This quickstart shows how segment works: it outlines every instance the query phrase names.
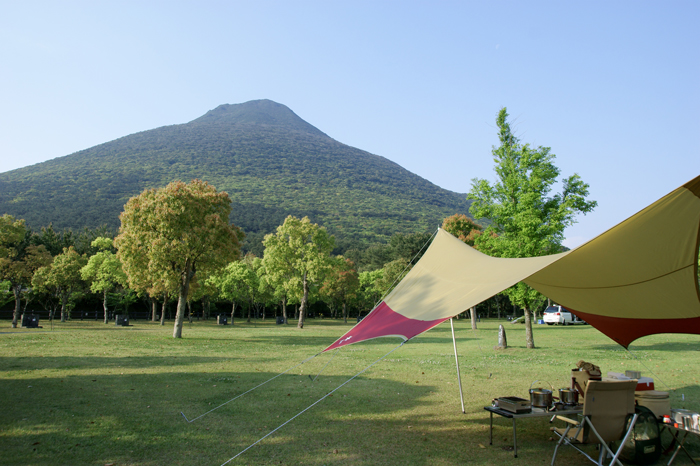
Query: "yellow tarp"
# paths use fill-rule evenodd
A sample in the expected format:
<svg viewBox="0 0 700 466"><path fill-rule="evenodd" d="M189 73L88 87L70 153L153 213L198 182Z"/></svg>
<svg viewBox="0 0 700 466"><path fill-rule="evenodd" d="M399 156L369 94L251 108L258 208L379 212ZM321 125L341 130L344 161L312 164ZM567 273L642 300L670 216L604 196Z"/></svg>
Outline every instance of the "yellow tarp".
<svg viewBox="0 0 700 466"><path fill-rule="evenodd" d="M494 258L480 253L442 230L438 231L431 245L421 259L399 284L372 313L329 348L387 335L394 335L408 339L448 318L464 311L517 283L523 281L554 301L564 306L624 346L642 336L657 333L700 333L700 291L698 287L698 250L700 239L700 176L630 218L578 248L556 255L517 259Z"/></svg>

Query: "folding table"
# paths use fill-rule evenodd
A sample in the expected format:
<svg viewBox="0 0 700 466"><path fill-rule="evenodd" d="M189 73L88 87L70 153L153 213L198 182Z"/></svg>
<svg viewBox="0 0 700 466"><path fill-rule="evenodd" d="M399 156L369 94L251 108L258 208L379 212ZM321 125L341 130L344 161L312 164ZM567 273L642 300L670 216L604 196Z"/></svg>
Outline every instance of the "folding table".
<svg viewBox="0 0 700 466"><path fill-rule="evenodd" d="M669 429L669 431L677 443L675 450L668 463L667 466L671 465L680 450L683 450L684 452L693 463L693 464L697 464L690 454L685 448L684 443L689 434L700 436L700 432L693 430L688 430L679 424L673 425L675 424L660 423L661 426ZM669 448L673 447L673 443Z"/></svg>
<svg viewBox="0 0 700 466"><path fill-rule="evenodd" d="M548 411L542 408L532 408L531 412L519 414L514 413L492 406L487 406L483 408L490 413L490 427L489 432L490 436L489 445L492 445L493 415L496 414L505 418L512 419L513 425L513 439L514 457L517 458L517 444L516 421L518 419L545 417L552 417L556 415L563 415L565 416L581 414L583 411L583 406L582 405L572 408L559 411Z"/></svg>

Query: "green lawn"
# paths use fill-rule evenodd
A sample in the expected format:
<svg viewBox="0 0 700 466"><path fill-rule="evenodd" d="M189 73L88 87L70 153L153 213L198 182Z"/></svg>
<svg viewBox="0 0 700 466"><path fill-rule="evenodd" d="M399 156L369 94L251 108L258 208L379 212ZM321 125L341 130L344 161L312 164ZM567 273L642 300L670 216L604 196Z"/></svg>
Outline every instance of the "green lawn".
<svg viewBox="0 0 700 466"><path fill-rule="evenodd" d="M4 398L0 412L0 465L220 465L319 399L395 347L399 339L386 338L350 346L335 354L323 354L189 425L179 413L183 410L190 420L319 352L351 327L335 321L311 319L303 330L270 322L220 327L212 321L186 324L181 341L171 338L172 327L137 320L128 329L92 322L55 323L53 332L46 321L43 329L11 329L8 321L0 324L0 392ZM494 445L488 445L488 414L482 409L496 396L528 396L528 389L535 379L551 383L555 389L569 385L570 370L580 358L598 364L604 372L634 369L656 379L657 389L672 389L672 406L700 411L699 364L700 336L668 335L645 337L630 347L636 359L590 326L535 327L536 350L524 349L524 326L504 323L511 348L496 352L498 321L481 322L475 334L466 320L455 321L465 397L466 414L461 413L449 322L411 341L231 463L236 464L376 465L549 464L554 447L547 418L519 422L519 459L512 457L512 429L509 420L495 419ZM557 465L587 464L581 454L566 450L559 454ZM688 446L693 456L700 456L700 441L695 437ZM691 464L686 457L679 456L674 464ZM330 361L313 384L312 378Z"/></svg>

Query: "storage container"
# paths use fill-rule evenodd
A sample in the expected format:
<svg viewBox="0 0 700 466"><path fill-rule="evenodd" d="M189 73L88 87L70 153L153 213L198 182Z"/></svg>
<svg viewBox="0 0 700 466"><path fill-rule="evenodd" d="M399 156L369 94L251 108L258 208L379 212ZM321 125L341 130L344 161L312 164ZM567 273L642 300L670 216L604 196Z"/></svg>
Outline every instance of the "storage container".
<svg viewBox="0 0 700 466"><path fill-rule="evenodd" d="M669 393L664 391L649 390L635 391L635 399L638 405L647 407L649 409L654 413L657 418L661 418L665 415L670 415L671 413Z"/></svg>
<svg viewBox="0 0 700 466"><path fill-rule="evenodd" d="M639 377L638 379L638 383L636 389L636 391L650 391L655 389L654 384L653 378L647 377Z"/></svg>

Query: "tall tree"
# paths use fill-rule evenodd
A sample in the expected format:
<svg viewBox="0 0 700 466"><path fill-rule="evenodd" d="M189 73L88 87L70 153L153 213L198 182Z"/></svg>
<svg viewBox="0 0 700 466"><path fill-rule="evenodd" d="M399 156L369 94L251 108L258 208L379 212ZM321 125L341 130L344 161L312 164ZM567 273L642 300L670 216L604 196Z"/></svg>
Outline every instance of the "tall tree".
<svg viewBox="0 0 700 466"><path fill-rule="evenodd" d="M589 186L576 173L562 180L562 192L551 195L552 188L561 172L554 164L555 156L549 147L532 147L528 144L522 144L511 130L505 106L499 112L496 120L500 145L492 150L497 180L493 184L483 179L474 179L467 198L474 201L470 209L472 216L477 219L488 219L491 223L482 235L477 238L475 244L482 252L498 257L517 258L539 256L561 252L565 228L575 223L575 216L580 213L586 214L596 207L596 201L586 201ZM525 316L527 348L534 348L531 313L536 305L544 298L522 282L505 291L512 302L523 309Z"/></svg>
<svg viewBox="0 0 700 466"><path fill-rule="evenodd" d="M61 303L61 322L65 322L68 318L68 304L73 294L79 292L84 284L81 276L80 271L87 261L85 257L80 255L72 246L64 249L63 253L53 258L53 262L49 265L38 269L32 278L32 286L40 292L46 292L57 295Z"/></svg>
<svg viewBox="0 0 700 466"><path fill-rule="evenodd" d="M355 298L360 285L358 274L352 261L339 256L332 259L332 265L326 277L320 290L321 294L329 304L332 309L339 303L342 308L342 312L344 323L347 323L348 313L347 305L349 301Z"/></svg>
<svg viewBox="0 0 700 466"><path fill-rule="evenodd" d="M157 283L167 283L176 278L178 286L178 304L173 333L173 338L181 338L183 319L185 315L190 283L199 270L219 268L239 256L240 242L243 238L241 229L228 224L231 202L227 193L218 191L205 181L194 180L189 184L179 181L168 184L165 188L146 190L128 201L120 217L121 223L120 232L114 243L118 249L118 256L122 262L130 284L136 290Z"/></svg>
<svg viewBox="0 0 700 466"><path fill-rule="evenodd" d="M359 289L357 295L357 301L360 308L359 312L361 314L363 310L367 312L371 311L384 295L385 290L380 288L380 284L383 280L384 270L382 269L360 272L358 276L359 280Z"/></svg>
<svg viewBox="0 0 700 466"><path fill-rule="evenodd" d="M248 254L241 260L232 262L218 272L211 275L208 279L208 283L217 288L221 297L232 302L232 324L233 322L236 303L240 303L244 302L248 305L249 311L252 309L252 302L255 291L253 289L259 287L259 280L251 264L254 256ZM251 316L249 312L248 321L250 321Z"/></svg>
<svg viewBox="0 0 700 466"><path fill-rule="evenodd" d="M334 247L334 237L329 235L324 227L311 223L308 217L301 219L289 215L283 224L278 227L275 234L266 235L263 243L265 247L263 262L272 283L286 288L291 296L296 298L300 301L298 328L303 328L309 301L309 291L311 283L320 283L330 263L330 253Z"/></svg>
<svg viewBox="0 0 700 466"><path fill-rule="evenodd" d="M90 288L93 293L102 293L103 297L103 320L106 325L108 322L108 308L107 297L109 292L119 285L126 286L127 280L120 261L113 250L113 240L105 237L97 237L91 244L92 248L96 248L100 251L90 257L87 263L80 271L83 279L90 284Z"/></svg>
<svg viewBox="0 0 700 466"><path fill-rule="evenodd" d="M13 293L15 302L15 309L13 313L12 327L16 328L20 317L22 292L30 285L33 274L39 268L51 263L52 258L44 246L36 246L30 244L31 232L25 226L24 220L16 220L11 216L6 214L0 217L0 280L7 280Z"/></svg>

